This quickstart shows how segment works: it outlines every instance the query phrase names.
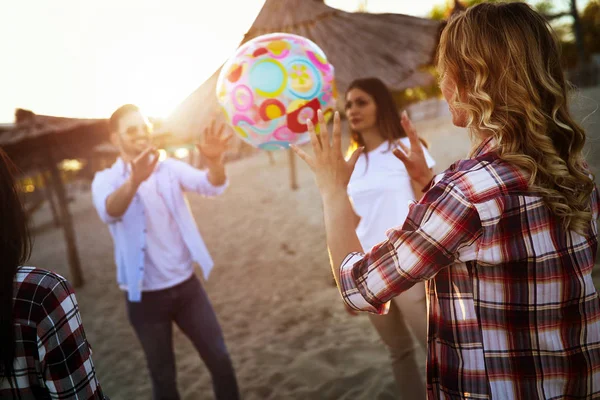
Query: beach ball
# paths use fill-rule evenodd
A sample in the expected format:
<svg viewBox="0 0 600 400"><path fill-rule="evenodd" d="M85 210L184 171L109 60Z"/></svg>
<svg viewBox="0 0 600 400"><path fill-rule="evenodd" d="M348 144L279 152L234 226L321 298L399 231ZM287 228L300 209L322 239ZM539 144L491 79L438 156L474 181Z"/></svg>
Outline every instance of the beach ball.
<svg viewBox="0 0 600 400"><path fill-rule="evenodd" d="M217 83L216 94L227 121L240 138L255 147L269 151L288 148L292 144L302 144L310 140L307 130L306 120L310 119L318 130L317 111L321 108L327 121L333 116L337 94L334 81L334 68L328 61L323 51L314 43L308 39L297 35L282 33L274 33L257 37L241 46L222 68Z"/></svg>

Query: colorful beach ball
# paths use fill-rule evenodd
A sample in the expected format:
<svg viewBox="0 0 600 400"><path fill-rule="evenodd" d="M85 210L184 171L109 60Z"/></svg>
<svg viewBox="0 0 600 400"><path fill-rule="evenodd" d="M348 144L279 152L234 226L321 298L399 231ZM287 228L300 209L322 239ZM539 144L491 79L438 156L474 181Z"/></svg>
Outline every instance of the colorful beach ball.
<svg viewBox="0 0 600 400"><path fill-rule="evenodd" d="M274 33L258 37L242 45L223 67L219 76L216 90L218 100L230 125L241 139L258 148L266 150L276 150L289 147L290 144L301 144L309 141L306 122L308 118L317 126L317 112L320 108L328 121L332 117L335 106L336 91L334 80L334 68L328 61L323 51L313 42L303 37L291 34Z"/></svg>

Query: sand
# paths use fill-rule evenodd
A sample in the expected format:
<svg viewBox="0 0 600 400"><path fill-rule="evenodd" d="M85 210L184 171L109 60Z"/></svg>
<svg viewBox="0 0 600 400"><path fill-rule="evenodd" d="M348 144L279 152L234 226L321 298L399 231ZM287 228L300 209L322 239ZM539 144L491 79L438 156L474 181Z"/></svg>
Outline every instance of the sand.
<svg viewBox="0 0 600 400"><path fill-rule="evenodd" d="M191 208L216 264L215 268L205 286L221 323L237 374L243 399L398 399L386 350L364 314L353 318L345 312L337 290L332 286L325 241L320 200L311 174L301 161L297 161L299 190L290 191L286 152L275 153L275 165L271 165L264 154L231 163L227 168L232 185L222 197L207 199L193 194L189 196ZM116 286L112 241L107 228L101 223L92 206L89 191L74 191L72 209L78 245L86 283L76 291L87 336L93 347L93 357L101 384L112 400L150 399L150 383L142 350L126 318L124 294ZM212 399L211 377L190 342L179 330L175 329L174 340L180 392L183 399ZM62 231L51 226L49 208L45 205L34 217L35 243L30 265L50 269L69 277ZM436 169L440 171L467 153L469 146L468 134L462 129L453 127L447 117L417 124L421 134L431 142L431 153L438 162ZM587 123L592 125L595 137L600 137L597 112ZM600 103L600 89L584 92Z"/></svg>

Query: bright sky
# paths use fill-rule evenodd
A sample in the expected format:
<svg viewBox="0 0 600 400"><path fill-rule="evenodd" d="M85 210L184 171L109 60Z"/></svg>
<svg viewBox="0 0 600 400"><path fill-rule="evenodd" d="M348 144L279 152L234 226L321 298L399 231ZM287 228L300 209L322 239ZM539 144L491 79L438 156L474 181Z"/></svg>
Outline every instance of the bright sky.
<svg viewBox="0 0 600 400"><path fill-rule="evenodd" d="M4 56L0 76L0 123L13 122L15 107L26 108L40 114L75 117L108 117L118 106L129 102L137 104L150 116L166 117L232 53L262 7L264 0L95 0L20 0L1 2L0 53ZM393 12L421 16L425 16L434 4L442 3L446 0L367 0L369 12ZM327 0L328 5L350 11L357 10L360 0Z"/></svg>

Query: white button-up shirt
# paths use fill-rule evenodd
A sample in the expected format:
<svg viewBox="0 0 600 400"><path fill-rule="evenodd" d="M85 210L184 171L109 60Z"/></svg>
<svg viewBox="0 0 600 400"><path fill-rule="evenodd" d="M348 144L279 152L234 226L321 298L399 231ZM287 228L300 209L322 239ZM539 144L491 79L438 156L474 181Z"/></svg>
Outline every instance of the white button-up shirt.
<svg viewBox="0 0 600 400"><path fill-rule="evenodd" d="M146 212L153 212L145 209L139 193L136 193L129 207L120 218L111 217L106 211L106 198L126 182L130 171L120 157L111 168L101 171L96 174L92 183L92 194L95 207L102 221L108 225L114 244L118 284L122 287L127 287L129 301L140 301L144 275L146 248ZM184 195L184 191L190 191L206 196L217 196L223 193L229 182L217 187L211 184L207 176L207 171L199 170L184 162L174 159L167 159L158 164L154 173L158 192L170 212L193 259L201 268L206 279L213 266L213 261L197 227Z"/></svg>

